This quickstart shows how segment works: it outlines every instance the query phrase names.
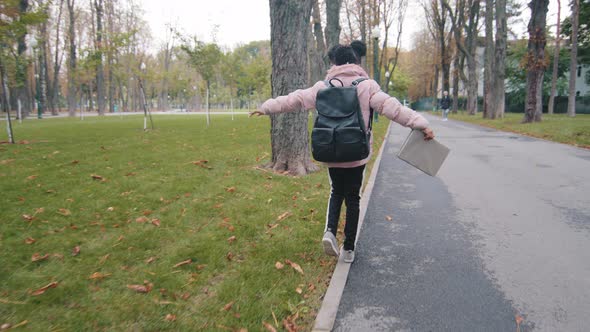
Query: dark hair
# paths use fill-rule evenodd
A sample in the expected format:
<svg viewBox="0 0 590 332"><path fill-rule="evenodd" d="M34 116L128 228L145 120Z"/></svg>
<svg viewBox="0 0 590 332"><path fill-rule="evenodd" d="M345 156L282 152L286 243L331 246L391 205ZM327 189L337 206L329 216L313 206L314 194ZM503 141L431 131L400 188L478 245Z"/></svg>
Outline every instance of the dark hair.
<svg viewBox="0 0 590 332"><path fill-rule="evenodd" d="M360 58L357 54L352 47L347 45L348 46L342 46L338 47L335 51L334 60L335 65L354 64L360 64Z"/></svg>
<svg viewBox="0 0 590 332"><path fill-rule="evenodd" d="M360 59L362 56L366 56L367 48L366 44L363 42L358 40L354 40L356 41L351 42L350 46L351 46Z"/></svg>
<svg viewBox="0 0 590 332"><path fill-rule="evenodd" d="M335 56L336 50L342 45L336 44L331 47L328 52L327 55L331 64L335 64Z"/></svg>

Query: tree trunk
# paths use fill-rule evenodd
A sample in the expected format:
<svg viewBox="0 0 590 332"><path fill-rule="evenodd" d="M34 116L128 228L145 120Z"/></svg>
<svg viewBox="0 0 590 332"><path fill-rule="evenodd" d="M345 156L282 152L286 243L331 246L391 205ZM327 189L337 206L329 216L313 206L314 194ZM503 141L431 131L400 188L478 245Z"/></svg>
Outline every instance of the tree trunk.
<svg viewBox="0 0 590 332"><path fill-rule="evenodd" d="M306 88L307 48L308 24L311 13L311 0L270 0L271 35L272 71L271 81L273 97L287 94L297 89ZM302 111L271 116L271 136L272 160L269 167L278 172L286 171L293 175L303 175L318 170L317 166L311 161L308 143L308 112Z"/></svg>
<svg viewBox="0 0 590 332"><path fill-rule="evenodd" d="M32 108L30 100L31 100L29 89L30 83L28 73L28 64L25 58L25 53L27 49L26 39L25 41L26 34L26 30L22 35L18 37L17 46L16 71L16 99L21 101L23 105L23 111L21 115L24 119L31 112ZM27 12L29 5L28 0L19 0L19 12L21 17Z"/></svg>
<svg viewBox="0 0 590 332"><path fill-rule="evenodd" d="M559 58L561 37L560 36L560 29L561 21L560 23L561 1L557 0L558 7L557 12L556 38L555 43L553 62L552 75L552 81L549 101L548 104L548 114L552 114L554 113L555 99L557 79Z"/></svg>
<svg viewBox="0 0 590 332"><path fill-rule="evenodd" d="M68 87L67 92L68 112L71 117L75 116L76 108L76 53L75 30L75 0L67 0L67 3L69 15L69 25L68 29L69 33L68 35L69 43L68 70Z"/></svg>
<svg viewBox="0 0 590 332"><path fill-rule="evenodd" d="M326 46L324 42L324 36L321 23L321 16L319 0L312 0L312 11L313 33L310 29L309 38L309 56L310 60L308 64L310 69L309 84L311 85L318 81L323 79L329 62L328 58L326 56Z"/></svg>
<svg viewBox="0 0 590 332"><path fill-rule="evenodd" d="M452 99L453 97L452 108L452 113L456 114L458 110L459 104L458 106L459 98L459 73L461 69L460 62L460 56L458 52L457 53L454 60L453 67L452 83L453 85Z"/></svg>
<svg viewBox="0 0 590 332"><path fill-rule="evenodd" d="M103 56L103 10L103 0L94 0L94 5L96 12L96 62L97 60L96 69L96 77L97 99L97 106L99 115L104 115L105 111L105 86L104 79Z"/></svg>
<svg viewBox="0 0 590 332"><path fill-rule="evenodd" d="M543 77L546 66L545 61L546 29L546 17L549 0L534 0L529 3L531 10L531 18L528 25L529 38L528 45L528 52L526 57L527 63L527 90L523 123L540 122L542 115L542 91Z"/></svg>
<svg viewBox="0 0 590 332"><path fill-rule="evenodd" d="M10 111L10 98L8 84L8 79L6 71L2 62L2 58L0 55L0 72L1 96L2 98L0 108L6 113L7 121L7 128L9 143L14 144L15 143L12 126Z"/></svg>
<svg viewBox="0 0 590 332"><path fill-rule="evenodd" d="M577 63L578 38L579 20L579 16L580 0L572 0L572 6L571 15L572 19L571 48L571 59L570 70L569 87L568 106L568 110L567 112L568 116L573 117L576 115L575 105L576 101L576 77L578 64Z"/></svg>
<svg viewBox="0 0 590 332"><path fill-rule="evenodd" d="M494 0L486 0L485 23L485 58L484 81L484 107L483 118L493 118L495 115L494 108L492 104L495 101L494 96L494 87L493 80L494 76L492 70L494 67L494 58L495 50L493 34Z"/></svg>
<svg viewBox="0 0 590 332"><path fill-rule="evenodd" d="M325 31L326 43L327 49L335 45L339 44L341 30L340 21L340 11L342 0L325 0L326 4L326 16L327 18Z"/></svg>
<svg viewBox="0 0 590 332"><path fill-rule="evenodd" d="M54 55L53 78L51 84L50 104L52 115L58 115L59 111L59 92L60 88L59 79L59 74L61 66L61 59L59 51L60 32L61 32L60 26L62 13L63 1L64 0L60 0L58 10L58 15L56 23L56 31ZM63 51L61 54L63 55Z"/></svg>
<svg viewBox="0 0 590 332"><path fill-rule="evenodd" d="M506 6L506 0L496 0L496 38L495 49L494 72L495 76L493 80L494 88L494 113L492 118L503 118L505 110L505 69L507 42L507 29Z"/></svg>

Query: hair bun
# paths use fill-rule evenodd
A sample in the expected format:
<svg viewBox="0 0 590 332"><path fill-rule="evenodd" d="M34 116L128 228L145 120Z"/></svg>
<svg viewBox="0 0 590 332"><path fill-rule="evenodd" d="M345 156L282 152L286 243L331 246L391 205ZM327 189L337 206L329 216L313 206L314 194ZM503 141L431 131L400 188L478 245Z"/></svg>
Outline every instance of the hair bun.
<svg viewBox="0 0 590 332"><path fill-rule="evenodd" d="M365 43L361 41L357 40L353 41L350 45L352 47L355 52L359 57L366 56L367 51L367 47Z"/></svg>

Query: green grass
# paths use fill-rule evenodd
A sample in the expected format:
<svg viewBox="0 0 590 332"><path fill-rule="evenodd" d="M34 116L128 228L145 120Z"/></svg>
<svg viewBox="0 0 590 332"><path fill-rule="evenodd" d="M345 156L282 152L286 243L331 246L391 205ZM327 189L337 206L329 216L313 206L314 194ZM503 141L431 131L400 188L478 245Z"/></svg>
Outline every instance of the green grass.
<svg viewBox="0 0 590 332"><path fill-rule="evenodd" d="M587 148L590 148L590 114L579 114L574 117L569 117L564 114L555 114L553 115L543 114L542 118L542 122L534 123L522 124L523 114L519 113L506 113L504 118L492 120L483 119L480 113L474 116L467 115L467 113L461 112L457 114L449 114L449 118L462 121L476 124L501 130L513 132L557 142L564 143ZM436 116L441 114L437 111Z"/></svg>
<svg viewBox="0 0 590 332"><path fill-rule="evenodd" d="M154 116L156 131L142 132L143 119L137 116L96 118L32 120L13 124L17 140L27 140L29 144L0 144L0 324L25 322L26 329L37 331L135 330L150 331L263 329L263 321L282 329L282 320L297 314L295 323L306 331L311 328L335 263L333 259L324 256L320 246L329 184L325 169L305 177L281 176L256 168L270 159L269 119L222 116L212 116L212 126L206 128L204 116ZM375 124L375 151L383 140L388 121ZM154 284L149 293L137 293L126 286ZM57 286L36 297L31 293L53 281ZM286 259L299 264L304 275L284 263ZM31 262L34 253L50 256L45 261ZM102 279L88 279L97 272L108 276ZM206 168L191 162L207 159ZM174 268L175 264L189 259L191 263ZM276 219L286 211L291 215L280 221ZM274 266L277 261L286 265L280 270ZM71 250L80 246L80 253L74 256ZM100 175L105 181L94 179L90 175ZM175 315L175 321L166 320L167 315ZM227 311L223 309L228 303L234 303ZM25 243L28 238L36 240L31 244ZM151 222L158 219L159 227Z"/></svg>

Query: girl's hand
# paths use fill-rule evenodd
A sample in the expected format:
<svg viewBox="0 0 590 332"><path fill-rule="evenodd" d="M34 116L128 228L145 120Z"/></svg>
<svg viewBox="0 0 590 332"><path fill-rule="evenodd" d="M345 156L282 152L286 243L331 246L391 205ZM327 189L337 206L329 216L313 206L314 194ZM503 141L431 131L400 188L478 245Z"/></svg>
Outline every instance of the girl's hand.
<svg viewBox="0 0 590 332"><path fill-rule="evenodd" d="M430 128L426 128L422 130L422 131L424 135L424 139L426 140L430 140L434 138L434 134L432 130Z"/></svg>
<svg viewBox="0 0 590 332"><path fill-rule="evenodd" d="M256 111L249 112L249 113L248 117L252 117L254 115L258 116L265 115L266 115L266 113L260 110L254 110Z"/></svg>

